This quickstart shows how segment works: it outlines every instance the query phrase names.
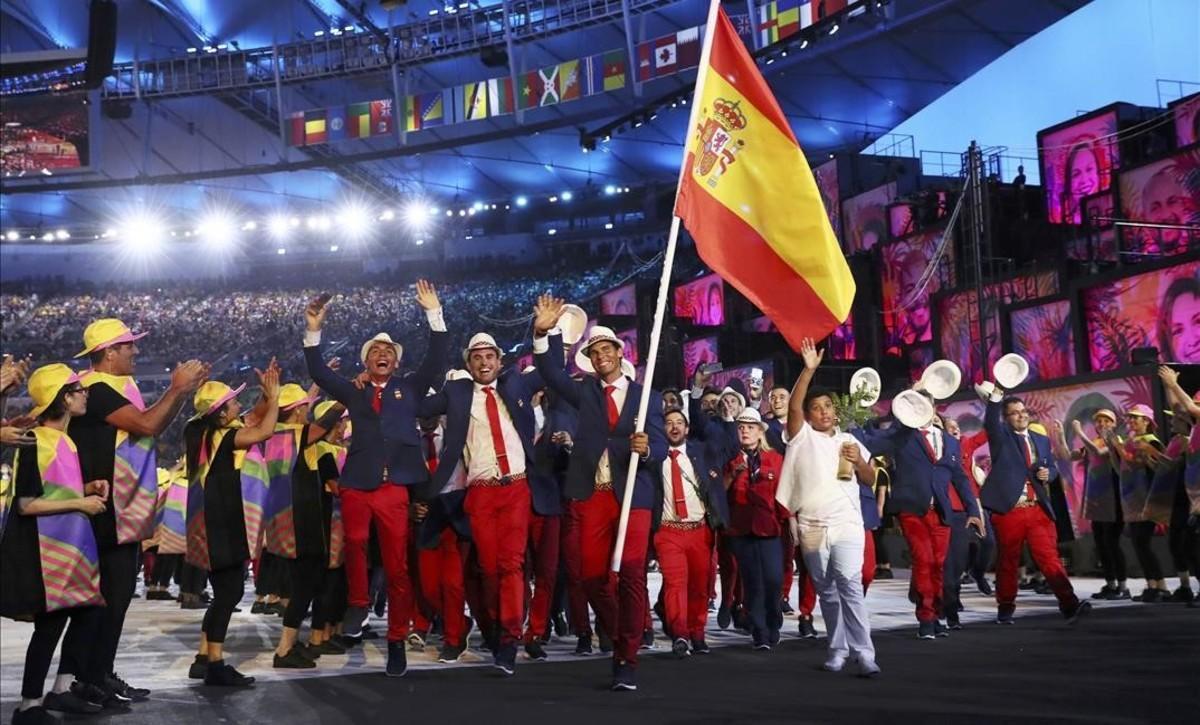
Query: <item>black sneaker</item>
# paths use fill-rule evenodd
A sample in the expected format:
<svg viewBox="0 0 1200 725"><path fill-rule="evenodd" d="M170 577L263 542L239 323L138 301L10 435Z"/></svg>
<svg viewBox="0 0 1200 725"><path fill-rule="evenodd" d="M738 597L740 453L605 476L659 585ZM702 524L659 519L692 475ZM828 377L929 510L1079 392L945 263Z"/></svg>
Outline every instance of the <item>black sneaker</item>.
<svg viewBox="0 0 1200 725"><path fill-rule="evenodd" d="M106 685L110 691L119 692L134 701L142 701L147 699L151 693L150 689L133 687L126 683L117 673L111 673L106 679Z"/></svg>
<svg viewBox="0 0 1200 725"><path fill-rule="evenodd" d="M132 699L118 693L112 692L106 688L91 684L77 681L71 684L70 691L78 697L92 703L99 705L108 710L127 710Z"/></svg>
<svg viewBox="0 0 1200 725"><path fill-rule="evenodd" d="M716 612L717 608L716 599L709 599L707 606L707 612Z"/></svg>
<svg viewBox="0 0 1200 725"><path fill-rule="evenodd" d="M764 641L757 641L753 643L753 649L757 651L770 651L772 648L768 642Z"/></svg>
<svg viewBox="0 0 1200 725"><path fill-rule="evenodd" d="M932 621L926 622L919 622L918 639L925 640L934 640L936 637L936 622Z"/></svg>
<svg viewBox="0 0 1200 725"><path fill-rule="evenodd" d="M575 656L589 656L594 654L591 635L580 635L577 641L577 645L574 652Z"/></svg>
<svg viewBox="0 0 1200 725"><path fill-rule="evenodd" d="M363 626L363 622L367 615L366 609L361 607L349 607L344 615L342 625L342 631L343 637L353 638L357 640L362 638Z"/></svg>
<svg viewBox="0 0 1200 725"><path fill-rule="evenodd" d="M494 658L493 667L501 672L506 676L512 676L515 672L515 665L517 648L515 644L511 643L498 646Z"/></svg>
<svg viewBox="0 0 1200 725"><path fill-rule="evenodd" d="M644 631L641 644L640 649L650 650L654 649L655 636L653 630Z"/></svg>
<svg viewBox="0 0 1200 725"><path fill-rule="evenodd" d="M1032 579L1024 579L1019 581L1018 588L1020 591L1024 591L1033 590L1037 583Z"/></svg>
<svg viewBox="0 0 1200 725"><path fill-rule="evenodd" d="M675 657L681 659L690 655L689 644L684 638L676 638L672 644L672 652Z"/></svg>
<svg viewBox="0 0 1200 725"><path fill-rule="evenodd" d="M801 638L810 639L816 639L818 635L815 629L812 615L802 616L799 617L799 634Z"/></svg>
<svg viewBox="0 0 1200 725"><path fill-rule="evenodd" d="M1128 588L1126 587L1119 587L1111 592L1105 599L1110 601L1131 600L1132 596Z"/></svg>
<svg viewBox="0 0 1200 725"><path fill-rule="evenodd" d="M998 612L995 620L997 624L1006 625L1014 625L1015 621L1013 612Z"/></svg>
<svg viewBox="0 0 1200 725"><path fill-rule="evenodd" d="M209 604L195 595L186 595L186 599L183 595L180 598L180 608L184 610L203 610L208 608Z"/></svg>
<svg viewBox="0 0 1200 725"><path fill-rule="evenodd" d="M407 663L405 642L401 641L389 641L387 649L388 655L386 670L387 677L403 677L407 670Z"/></svg>
<svg viewBox="0 0 1200 725"><path fill-rule="evenodd" d="M292 647L286 655L282 656L275 654L273 660L273 667L277 669L311 669L316 667L316 663L304 655L299 645Z"/></svg>
<svg viewBox="0 0 1200 725"><path fill-rule="evenodd" d="M723 630L728 629L732 622L732 614L730 608L724 605L721 605L717 614L717 621L719 628Z"/></svg>
<svg viewBox="0 0 1200 725"><path fill-rule="evenodd" d="M947 617L947 625L949 630L962 630L963 626L957 613L949 614L948 612Z"/></svg>
<svg viewBox="0 0 1200 725"><path fill-rule="evenodd" d="M949 628L941 623L940 621L934 620L934 632L936 637L941 638L945 638L949 637Z"/></svg>
<svg viewBox="0 0 1200 725"><path fill-rule="evenodd" d="M1116 587L1111 587L1106 584L1097 591L1091 595L1090 599L1101 600L1106 600L1111 598L1117 591Z"/></svg>
<svg viewBox="0 0 1200 725"><path fill-rule="evenodd" d="M51 692L45 695L42 705L45 709L64 713L86 715L100 713L103 707L99 704L84 699L69 690L61 693Z"/></svg>
<svg viewBox="0 0 1200 725"><path fill-rule="evenodd" d="M1092 608L1092 604L1088 601L1084 600L1077 603L1075 607L1070 613L1065 616L1068 624L1073 625L1077 623L1080 618L1088 614Z"/></svg>
<svg viewBox="0 0 1200 725"><path fill-rule="evenodd" d="M1048 595L1053 593L1053 590L1045 580L1038 580L1034 585L1033 589L1034 593L1042 595Z"/></svg>
<svg viewBox="0 0 1200 725"><path fill-rule="evenodd" d="M710 654L711 650L704 639L697 640L692 640L690 647L692 653L697 654Z"/></svg>
<svg viewBox="0 0 1200 725"><path fill-rule="evenodd" d="M146 601L172 601L176 598L171 595L169 591L163 590L156 590L154 591L147 591L145 597Z"/></svg>
<svg viewBox="0 0 1200 725"><path fill-rule="evenodd" d="M437 658L439 663L452 663L457 662L465 650L465 646L461 645L453 645L445 644L440 649Z"/></svg>
<svg viewBox="0 0 1200 725"><path fill-rule="evenodd" d="M561 611L555 614L552 620L552 625L555 637L564 637L568 634L569 626L565 616Z"/></svg>
<svg viewBox="0 0 1200 725"><path fill-rule="evenodd" d="M250 610L252 614L262 614L264 610L265 603L261 601L255 601L252 605L251 610Z"/></svg>
<svg viewBox="0 0 1200 725"><path fill-rule="evenodd" d="M1169 601L1179 603L1187 603L1191 602L1195 599L1195 595L1190 587L1185 586L1181 586L1175 590L1170 597Z"/></svg>
<svg viewBox="0 0 1200 725"><path fill-rule="evenodd" d="M549 658L541 641L537 639L534 639L525 644L525 652L528 658L535 661L544 661Z"/></svg>
<svg viewBox="0 0 1200 725"><path fill-rule="evenodd" d="M254 684L255 678L244 675L231 666L226 664L222 661L209 662L204 682L205 686L224 687L249 687Z"/></svg>
<svg viewBox="0 0 1200 725"><path fill-rule="evenodd" d="M613 679L611 687L612 691L637 691L636 676L636 671L634 667L624 662L614 663L614 670Z"/></svg>
<svg viewBox="0 0 1200 725"><path fill-rule="evenodd" d="M12 719L13 725L59 725L60 720L48 712L48 708L41 706L36 706L23 710L18 710L14 711Z"/></svg>
<svg viewBox="0 0 1200 725"><path fill-rule="evenodd" d="M1141 594L1133 597L1133 600L1144 603L1158 603L1162 601L1163 592L1156 588L1147 587Z"/></svg>
<svg viewBox="0 0 1200 725"><path fill-rule="evenodd" d="M889 580L895 578L891 568L877 567L875 574L874 579L879 580Z"/></svg>
<svg viewBox="0 0 1200 725"><path fill-rule="evenodd" d="M737 607L733 612L734 627L745 632L750 632L752 627L749 611L744 607Z"/></svg>
<svg viewBox="0 0 1200 725"><path fill-rule="evenodd" d="M785 615L790 615L794 613L794 610L786 598L781 600L781 613Z"/></svg>
<svg viewBox="0 0 1200 725"><path fill-rule="evenodd" d="M204 679L207 673L208 658L204 655L196 655L193 662L189 668L188 675L189 679Z"/></svg>
<svg viewBox="0 0 1200 725"><path fill-rule="evenodd" d="M993 596L994 590L991 584L984 574L980 572L977 576L973 575L976 585L978 591L985 596Z"/></svg>
<svg viewBox="0 0 1200 725"><path fill-rule="evenodd" d="M309 645L308 650L319 655L342 655L346 654L347 650L343 645L333 639L330 639L318 645Z"/></svg>

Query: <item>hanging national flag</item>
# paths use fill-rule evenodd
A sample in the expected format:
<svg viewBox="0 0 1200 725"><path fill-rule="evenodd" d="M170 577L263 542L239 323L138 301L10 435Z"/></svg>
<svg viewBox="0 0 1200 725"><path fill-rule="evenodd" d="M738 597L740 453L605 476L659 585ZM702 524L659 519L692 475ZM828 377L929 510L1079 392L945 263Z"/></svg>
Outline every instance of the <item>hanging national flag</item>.
<svg viewBox="0 0 1200 725"><path fill-rule="evenodd" d="M562 102L579 99L581 94L580 71L580 60L571 60L562 63L557 67L558 83L558 100Z"/></svg>
<svg viewBox="0 0 1200 725"><path fill-rule="evenodd" d="M625 52L620 50L615 50L583 58L583 80L584 86L583 95L592 95L612 90L617 90L623 88L625 84Z"/></svg>
<svg viewBox="0 0 1200 725"><path fill-rule="evenodd" d="M637 60L637 77L640 82L646 82L654 77L655 62L654 57L654 45L653 41L647 41L636 46Z"/></svg>
<svg viewBox="0 0 1200 725"><path fill-rule="evenodd" d="M335 106L327 109L328 142L344 141L347 137L345 106Z"/></svg>
<svg viewBox="0 0 1200 725"><path fill-rule="evenodd" d="M504 77L487 80L487 95L489 107L489 116L495 116L514 113L515 109L515 101L512 78Z"/></svg>
<svg viewBox="0 0 1200 725"><path fill-rule="evenodd" d="M477 120L486 118L488 109L487 100L487 85L485 80L477 83L469 83L462 86L463 116L463 121Z"/></svg>
<svg viewBox="0 0 1200 725"><path fill-rule="evenodd" d="M541 106L553 105L559 102L558 79L559 66L552 66L548 68L539 70L538 72L540 76L543 88L543 92L539 104Z"/></svg>
<svg viewBox="0 0 1200 725"><path fill-rule="evenodd" d="M626 84L626 59L624 51L616 50L603 54L603 90L608 91L624 88Z"/></svg>
<svg viewBox="0 0 1200 725"><path fill-rule="evenodd" d="M519 107L525 109L538 107L545 92L545 83L539 70L533 70L518 77L517 97Z"/></svg>
<svg viewBox="0 0 1200 725"><path fill-rule="evenodd" d="M304 112L304 145L310 145L327 142L327 134L325 113L325 109L318 109Z"/></svg>
<svg viewBox="0 0 1200 725"><path fill-rule="evenodd" d="M659 77L676 72L677 60L676 35L670 35L659 38L654 41L655 51L655 77Z"/></svg>
<svg viewBox="0 0 1200 725"><path fill-rule="evenodd" d="M799 25L800 29L806 28L812 25L814 20L814 7L819 0L799 0Z"/></svg>
<svg viewBox="0 0 1200 725"><path fill-rule="evenodd" d="M352 138L367 138L371 136L370 106L368 102L350 104L347 108L346 115L347 137Z"/></svg>
<svg viewBox="0 0 1200 725"><path fill-rule="evenodd" d="M817 4L818 10L814 22L819 21L832 16L837 13L846 8L849 0L822 0Z"/></svg>
<svg viewBox="0 0 1200 725"><path fill-rule="evenodd" d="M777 3L773 1L762 5L759 9L759 33L760 47L764 47L772 44L779 40Z"/></svg>
<svg viewBox="0 0 1200 725"><path fill-rule="evenodd" d="M800 0L777 0L777 13L778 33L780 39L785 39L799 32L800 28L800 13L799 4Z"/></svg>
<svg viewBox="0 0 1200 725"><path fill-rule="evenodd" d="M286 145L295 147L304 145L305 131L305 116L303 112L295 112L288 115L286 125L285 123Z"/></svg>
<svg viewBox="0 0 1200 725"><path fill-rule="evenodd" d="M370 102L370 121L372 136L378 136L387 135L393 132L393 112L391 99L386 99Z"/></svg>
<svg viewBox="0 0 1200 725"><path fill-rule="evenodd" d="M703 30L703 25L679 31L676 35L677 68L681 70L698 66L701 52L701 37Z"/></svg>
<svg viewBox="0 0 1200 725"><path fill-rule="evenodd" d="M822 339L848 318L855 291L855 283L831 227L811 171L779 105L724 11L717 7L709 61L699 74L695 125L689 133L675 212L692 236L703 260L768 315L795 350L803 338Z"/></svg>

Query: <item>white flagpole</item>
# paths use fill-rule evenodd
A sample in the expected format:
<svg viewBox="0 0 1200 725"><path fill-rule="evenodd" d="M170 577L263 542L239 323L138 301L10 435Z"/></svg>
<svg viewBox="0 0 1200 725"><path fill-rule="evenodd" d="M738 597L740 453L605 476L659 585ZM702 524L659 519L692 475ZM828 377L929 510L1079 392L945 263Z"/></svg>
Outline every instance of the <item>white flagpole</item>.
<svg viewBox="0 0 1200 725"><path fill-rule="evenodd" d="M670 227L659 286L649 346L649 351L634 430L639 433L644 431L657 357L680 225L680 219L673 214ZM683 182L686 168L689 141L695 131L710 59L712 43L716 27L720 0L710 0L705 35L684 142L683 153L677 187L676 200ZM620 572L639 459L638 453L631 453L624 491L617 535L611 562L611 571Z"/></svg>

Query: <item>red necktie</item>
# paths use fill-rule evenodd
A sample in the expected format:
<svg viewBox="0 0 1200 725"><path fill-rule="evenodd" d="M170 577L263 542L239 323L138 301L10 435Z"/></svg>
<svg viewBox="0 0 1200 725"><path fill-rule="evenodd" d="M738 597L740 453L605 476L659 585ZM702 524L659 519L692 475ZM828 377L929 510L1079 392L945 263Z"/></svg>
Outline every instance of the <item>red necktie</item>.
<svg viewBox="0 0 1200 725"><path fill-rule="evenodd" d="M607 403L607 408L608 424L611 432L616 427L620 414L614 398L614 394L616 389L616 385L606 385L605 388Z"/></svg>
<svg viewBox="0 0 1200 725"><path fill-rule="evenodd" d="M438 455L435 443L435 432L426 432L424 435L426 443L426 461L428 470L432 473L437 471L438 466Z"/></svg>
<svg viewBox="0 0 1200 725"><path fill-rule="evenodd" d="M679 450L670 450L669 454L671 461L672 495L674 506L675 517L681 521L687 520L688 512L683 485L682 472L678 459L680 452Z"/></svg>
<svg viewBox="0 0 1200 725"><path fill-rule="evenodd" d="M492 388L485 385L483 389L486 397L485 406L495 452L502 476L508 476L510 472L501 424L498 405Z"/></svg>
<svg viewBox="0 0 1200 725"><path fill-rule="evenodd" d="M935 435L931 429L924 432L922 440L928 456L933 463L937 463L939 459L936 452L935 441Z"/></svg>
<svg viewBox="0 0 1200 725"><path fill-rule="evenodd" d="M382 403L382 399L384 388L383 386L373 386L374 390L374 394L371 405L373 409L377 414L381 414Z"/></svg>
<svg viewBox="0 0 1200 725"><path fill-rule="evenodd" d="M1027 467L1027 471L1031 470L1033 462L1032 453L1032 442L1028 434L1028 432L1020 436L1023 442L1022 448L1024 453ZM1032 480L1027 479L1025 489L1025 493L1027 500L1032 501L1036 500L1036 494L1032 484Z"/></svg>

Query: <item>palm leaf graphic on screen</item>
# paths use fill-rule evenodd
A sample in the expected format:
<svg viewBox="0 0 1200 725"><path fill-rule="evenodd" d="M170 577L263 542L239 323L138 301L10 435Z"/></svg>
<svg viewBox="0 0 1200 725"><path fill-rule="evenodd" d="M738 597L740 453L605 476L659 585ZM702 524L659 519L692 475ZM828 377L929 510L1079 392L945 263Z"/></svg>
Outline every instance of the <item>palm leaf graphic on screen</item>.
<svg viewBox="0 0 1200 725"><path fill-rule="evenodd" d="M1145 331L1138 325L1120 315L1119 307L1115 305L1105 305L1094 318L1093 343L1100 353L1095 361L1099 363L1096 369L1101 370L1115 369L1128 362L1133 348L1145 347L1150 344Z"/></svg>

